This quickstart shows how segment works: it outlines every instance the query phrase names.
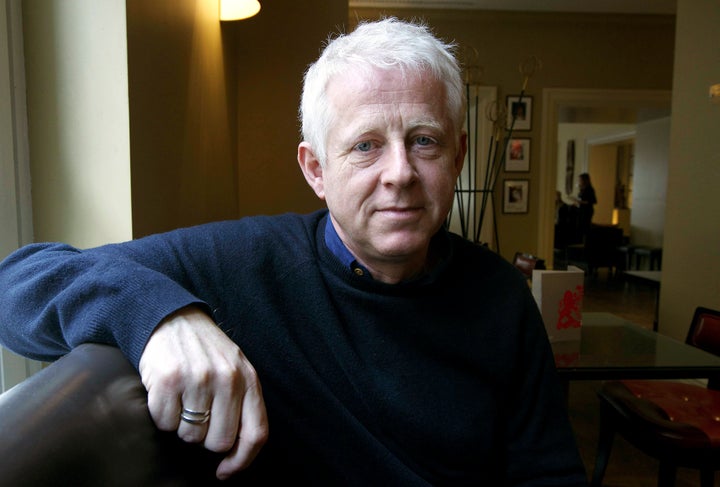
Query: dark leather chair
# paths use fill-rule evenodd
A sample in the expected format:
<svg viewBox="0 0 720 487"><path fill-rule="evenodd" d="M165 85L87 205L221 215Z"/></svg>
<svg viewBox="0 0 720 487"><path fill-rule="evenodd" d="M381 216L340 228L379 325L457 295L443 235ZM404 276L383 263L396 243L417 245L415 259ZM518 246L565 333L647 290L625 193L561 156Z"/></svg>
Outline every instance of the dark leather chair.
<svg viewBox="0 0 720 487"><path fill-rule="evenodd" d="M606 469L615 433L619 434L635 447L659 461L658 486L674 486L677 467L700 469L701 486L708 487L713 485L714 471L720 469L720 385L718 378L710 378L707 387L682 382L629 380L605 382L598 393L600 404L600 430L595 468L592 479L592 486L600 486ZM699 307L695 311L686 340L689 344L720 356L720 311Z"/></svg>
<svg viewBox="0 0 720 487"><path fill-rule="evenodd" d="M137 372L116 348L86 343L0 396L0 485L7 486L184 486L216 484L215 471L222 455L207 451L199 445L184 443L173 433L159 431L151 420L147 407L147 395Z"/></svg>
<svg viewBox="0 0 720 487"><path fill-rule="evenodd" d="M611 272L621 266L620 259L620 255L617 249L623 242L623 238L622 229L613 225L604 225L592 224L588 230L584 248L585 252L585 259L588 269L588 274L596 274L597 269L603 267L609 268Z"/></svg>

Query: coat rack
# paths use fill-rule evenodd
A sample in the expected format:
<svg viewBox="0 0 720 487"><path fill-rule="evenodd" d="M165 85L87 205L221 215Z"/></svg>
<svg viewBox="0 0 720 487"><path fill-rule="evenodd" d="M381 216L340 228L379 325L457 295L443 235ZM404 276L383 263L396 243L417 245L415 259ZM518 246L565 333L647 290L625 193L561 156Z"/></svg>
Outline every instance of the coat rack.
<svg viewBox="0 0 720 487"><path fill-rule="evenodd" d="M481 102L478 96L479 80L483 71L477 62L477 51L473 49L465 49L464 55L467 107L465 128L468 134L468 149L465 169L458 179L455 190L455 204L448 218L448 223L452 220L458 221L462 237L479 244L491 244L481 240L481 235L489 233L484 229L491 218L494 251L500 253L500 245L494 201L494 194L497 182L514 128L517 117L516 113L508 114L505 106L500 104L495 100L486 105L483 116L493 125L483 167L479 152L479 137L484 135L478 130ZM520 63L519 70L522 76L522 87L517 102L522 103L530 77L541 67L541 63L536 57L531 57Z"/></svg>

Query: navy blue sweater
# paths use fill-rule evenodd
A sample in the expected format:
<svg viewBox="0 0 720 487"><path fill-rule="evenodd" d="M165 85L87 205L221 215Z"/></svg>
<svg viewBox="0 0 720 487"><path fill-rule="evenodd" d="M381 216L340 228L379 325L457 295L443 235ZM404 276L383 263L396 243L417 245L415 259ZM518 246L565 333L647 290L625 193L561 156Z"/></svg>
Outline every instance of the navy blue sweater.
<svg viewBox="0 0 720 487"><path fill-rule="evenodd" d="M0 339L5 346L30 357L51 361L83 341L118 345L136 366L152 329L171 312L190 303L202 304L228 336L238 343L258 372L268 410L271 438L252 467L237 477L246 484L267 483L276 475L291 473L298 482L319 485L584 485L585 478L556 377L551 352L541 319L524 278L496 254L441 230L432 243L444 258L431 275L409 282L391 285L358 277L326 248L324 234L327 211L312 214L257 217L200 226L82 251L60 244L37 244L20 249L0 264Z"/></svg>

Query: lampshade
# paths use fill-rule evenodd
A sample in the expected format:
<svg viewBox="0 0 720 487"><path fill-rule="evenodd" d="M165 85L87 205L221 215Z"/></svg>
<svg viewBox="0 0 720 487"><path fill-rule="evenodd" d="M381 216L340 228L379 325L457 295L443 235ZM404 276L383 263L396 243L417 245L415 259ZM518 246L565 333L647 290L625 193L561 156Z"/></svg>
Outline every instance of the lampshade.
<svg viewBox="0 0 720 487"><path fill-rule="evenodd" d="M220 21L228 21L245 19L255 15L260 11L261 6L258 0L220 0Z"/></svg>

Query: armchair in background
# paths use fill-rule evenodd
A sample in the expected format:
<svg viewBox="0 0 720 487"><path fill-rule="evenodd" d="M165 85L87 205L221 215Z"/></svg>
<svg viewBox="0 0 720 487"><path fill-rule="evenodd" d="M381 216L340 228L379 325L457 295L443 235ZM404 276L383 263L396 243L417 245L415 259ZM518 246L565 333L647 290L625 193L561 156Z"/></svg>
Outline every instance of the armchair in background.
<svg viewBox="0 0 720 487"><path fill-rule="evenodd" d="M528 253L516 252L513 259L513 265L525 276L529 279L532 278L532 271L535 269L541 270L546 268L544 259L540 258Z"/></svg>
<svg viewBox="0 0 720 487"><path fill-rule="evenodd" d="M623 245L624 238L622 229L615 225L608 225L592 224L589 228L582 243L570 244L564 249L556 249L556 257L567 265L574 265L583 269L590 275L596 275L598 268L609 267L611 275L615 270L624 269L624 258L618 249Z"/></svg>
<svg viewBox="0 0 720 487"><path fill-rule="evenodd" d="M709 379L708 388L683 382L628 380L606 382L598 392L600 403L600 421L598 451L592 479L592 486L600 486L609 458L615 433L619 434L638 449L659 460L658 486L673 486L678 467L700 469L702 487L713 486L715 470L720 470L720 378ZM688 332L686 343L720 356L720 311L699 307L695 312Z"/></svg>

